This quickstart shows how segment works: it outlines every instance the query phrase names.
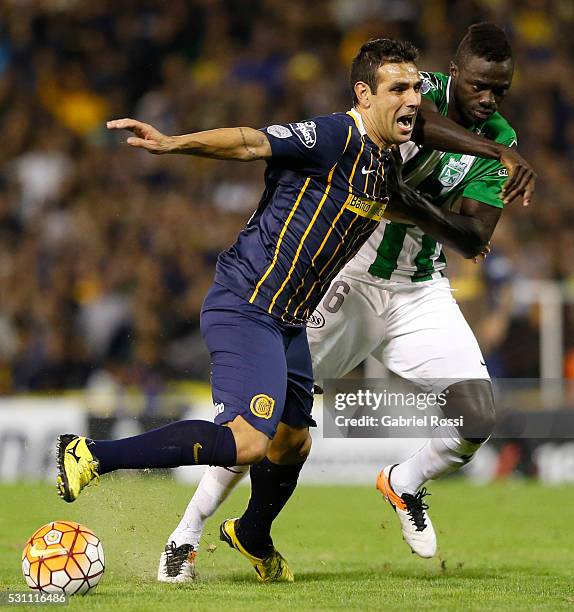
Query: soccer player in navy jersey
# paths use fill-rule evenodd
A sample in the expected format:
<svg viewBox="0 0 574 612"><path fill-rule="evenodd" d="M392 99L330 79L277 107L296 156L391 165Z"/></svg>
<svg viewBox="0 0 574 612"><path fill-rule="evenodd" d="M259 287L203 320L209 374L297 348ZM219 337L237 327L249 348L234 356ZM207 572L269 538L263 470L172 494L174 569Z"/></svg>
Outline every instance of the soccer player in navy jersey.
<svg viewBox="0 0 574 612"><path fill-rule="evenodd" d="M111 470L189 465L251 465L252 496L243 517L222 524L222 537L251 561L261 581L293 581L292 573L273 545L270 534L272 522L291 496L310 447L313 378L305 324L334 276L354 256L384 215L389 217L386 175L390 170L390 147L409 141L420 104L421 81L415 61L416 49L409 43L380 38L365 44L354 61L351 76L354 98L353 110L259 130L245 127L221 129L180 136L165 136L149 125L128 118L108 122L108 128L133 131L127 143L155 154L179 153L242 161L266 159L265 189L257 209L233 246L219 255L214 283L204 302L201 317L201 331L211 354L213 401L219 411L214 422L185 420L130 438L115 441L93 440L71 434L61 435L58 442L59 494L71 503L88 483ZM427 145L440 147L447 143L456 151L505 158L517 179L511 189L524 191L525 165L518 155L491 148L462 129L446 127L439 117L427 118L423 132ZM192 549L166 546L166 569L177 572L193 555Z"/></svg>

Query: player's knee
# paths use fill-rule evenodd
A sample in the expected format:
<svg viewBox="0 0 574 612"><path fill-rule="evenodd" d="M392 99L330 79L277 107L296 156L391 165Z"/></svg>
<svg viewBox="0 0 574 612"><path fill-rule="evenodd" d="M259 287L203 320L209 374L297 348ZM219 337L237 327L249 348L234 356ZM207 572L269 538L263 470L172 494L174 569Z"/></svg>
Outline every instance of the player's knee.
<svg viewBox="0 0 574 612"><path fill-rule="evenodd" d="M275 437L269 449L267 456L270 461L277 464L295 464L304 462L307 458L310 452L311 446L311 437L307 428L301 429L295 429L281 424Z"/></svg>
<svg viewBox="0 0 574 612"><path fill-rule="evenodd" d="M462 418L463 424L458 428L461 435L465 440L476 443L483 443L489 438L493 431L496 423L496 416L493 392L490 380L489 379L463 381L452 385L448 389L448 401L444 411L456 418Z"/></svg>
<svg viewBox="0 0 574 612"><path fill-rule="evenodd" d="M251 465L261 461L266 457L271 442L267 436L256 429L241 417L237 417L232 421L227 424L233 432L235 440L237 457L236 461L237 465Z"/></svg>
<svg viewBox="0 0 574 612"><path fill-rule="evenodd" d="M252 465L260 462L266 457L269 447L269 439L264 436L265 440L257 436L253 436L251 439L240 438L238 441L236 438L237 454L237 465Z"/></svg>

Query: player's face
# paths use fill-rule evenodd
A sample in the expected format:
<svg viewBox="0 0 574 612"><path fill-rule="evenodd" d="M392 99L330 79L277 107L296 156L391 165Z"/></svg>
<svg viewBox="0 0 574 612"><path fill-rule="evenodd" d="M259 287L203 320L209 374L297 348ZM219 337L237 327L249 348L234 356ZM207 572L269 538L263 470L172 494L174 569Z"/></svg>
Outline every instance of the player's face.
<svg viewBox="0 0 574 612"><path fill-rule="evenodd" d="M371 117L378 136L386 145L399 144L410 140L416 116L421 103L421 81L417 66L412 63L388 63L379 68L376 94L370 94L371 110Z"/></svg>
<svg viewBox="0 0 574 612"><path fill-rule="evenodd" d="M511 59L500 62L491 61L475 56L471 56L459 65L451 63L451 74L453 85L453 98L458 111L466 123L471 124L480 123L486 120L496 111L506 95L511 84L513 72L513 63Z"/></svg>

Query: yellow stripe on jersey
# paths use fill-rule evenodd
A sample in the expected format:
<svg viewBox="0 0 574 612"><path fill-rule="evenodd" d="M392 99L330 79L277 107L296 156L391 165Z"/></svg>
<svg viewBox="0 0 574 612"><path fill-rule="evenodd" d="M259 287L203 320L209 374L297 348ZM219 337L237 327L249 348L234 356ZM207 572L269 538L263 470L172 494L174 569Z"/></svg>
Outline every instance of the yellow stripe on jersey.
<svg viewBox="0 0 574 612"><path fill-rule="evenodd" d="M380 222L387 206L387 202L377 202L356 196L352 196L345 204L345 208L350 211L355 213L360 216L363 217Z"/></svg>
<svg viewBox="0 0 574 612"><path fill-rule="evenodd" d="M349 193L351 193L352 192L354 175L356 170L357 165L362 155L364 149L364 145L365 143L363 138L361 136L361 146L352 168L352 170L348 180L349 180L348 189Z"/></svg>
<svg viewBox="0 0 574 612"><path fill-rule="evenodd" d="M385 169L384 165L381 164L381 170L380 174L377 172L375 172L375 183L373 186L373 195L378 192L377 191L377 182L379 179L379 177L382 181L385 177ZM383 155L383 150L379 146L379 158L380 160L382 153ZM367 191L365 188L365 192Z"/></svg>
<svg viewBox="0 0 574 612"><path fill-rule="evenodd" d="M295 292L291 297L284 310L287 311L291 303L295 296L299 293L300 289L304 286L306 276L308 272L313 266L316 259L322 251L336 224L346 208L346 201L344 206L343 205L335 218L331 224L329 229L324 238L319 248L313 257L310 266L308 270L305 274L300 284ZM299 308L299 306L295 311L294 316L295 316ZM347 202L352 196L351 195L347 198Z"/></svg>
<svg viewBox="0 0 574 612"><path fill-rule="evenodd" d="M348 188L349 196L343 205L342 210L348 209L348 204L354 196L352 195L353 185L353 181L357 165L363 153L365 142L362 136L361 138L361 146L353 165L348 181ZM355 217L345 232L339 244L336 248L333 254L327 263L319 273L319 277L321 277L323 273L328 267L330 263L331 263L342 244L347 233L358 217ZM315 281L310 290L305 297L305 298L297 308L293 316L295 316L300 307L307 301L318 281ZM353 113L347 112L352 117L358 130L360 128L357 120Z"/></svg>
<svg viewBox="0 0 574 612"><path fill-rule="evenodd" d="M370 161L369 165L368 170L365 174L365 181L363 189L364 192L367 193L367 190L369 179L372 169L374 158L374 157L371 150L370 155ZM376 176L375 178L375 185L376 183Z"/></svg>
<svg viewBox="0 0 574 612"><path fill-rule="evenodd" d="M296 211L303 196L312 178L308 176L300 191L292 209L286 220L284 225L280 233L274 254L272 261L264 275L261 278L257 284L249 300L250 303L253 303L259 291L260 287L271 272L276 264L281 244L289 224Z"/></svg>
<svg viewBox="0 0 574 612"><path fill-rule="evenodd" d="M339 243L333 253L331 257L326 263L323 267L318 276L321 277L323 273L329 266L336 255L340 248L344 244L344 240L347 234L355 222L359 217L355 216L345 231ZM297 308L293 315L295 317L298 311L302 305L306 303L312 294L315 287L319 282L319 280L315 280L309 291L303 300Z"/></svg>
<svg viewBox="0 0 574 612"><path fill-rule="evenodd" d="M324 203L328 196L331 186L333 176L337 163L332 168L328 176L326 188L314 214L309 223L301 239L297 249L289 271L280 287L275 294L268 309L268 313L271 313L277 299L284 289L291 277L306 239L320 213Z"/></svg>
<svg viewBox="0 0 574 612"><path fill-rule="evenodd" d="M316 259L321 253L337 222L343 213L347 203L352 196L350 194L332 222L318 249L312 259L309 267L296 290L291 297L284 309L287 313L292 300L296 297L296 296L304 285L307 274L313 266ZM352 135L352 128L349 127L346 141L343 153L343 155L346 151Z"/></svg>

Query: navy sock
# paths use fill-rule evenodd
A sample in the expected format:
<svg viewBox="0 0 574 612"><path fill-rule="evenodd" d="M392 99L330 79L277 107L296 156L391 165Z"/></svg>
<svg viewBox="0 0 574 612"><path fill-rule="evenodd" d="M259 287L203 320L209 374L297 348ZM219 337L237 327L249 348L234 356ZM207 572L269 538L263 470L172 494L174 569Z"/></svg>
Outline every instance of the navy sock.
<svg viewBox="0 0 574 612"><path fill-rule="evenodd" d="M264 557L269 553L273 543L270 535L272 523L287 502L296 488L298 477L304 463L292 465L282 465L274 464L266 458L250 468L250 474L252 491L248 506L236 525L236 534L241 543L248 552L257 557Z"/></svg>
<svg viewBox="0 0 574 612"><path fill-rule="evenodd" d="M112 441L95 440L89 445L90 450L99 462L99 475L119 469L162 468L170 468L185 465L200 465L235 466L237 461L236 445L232 431L228 427L201 420L183 420L133 437Z"/></svg>

